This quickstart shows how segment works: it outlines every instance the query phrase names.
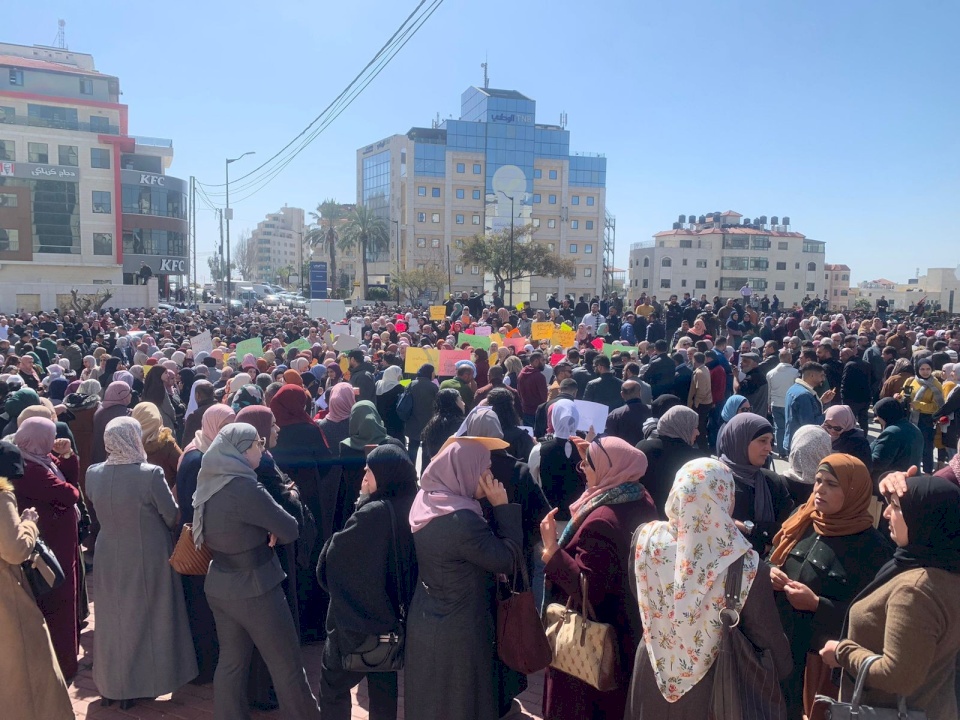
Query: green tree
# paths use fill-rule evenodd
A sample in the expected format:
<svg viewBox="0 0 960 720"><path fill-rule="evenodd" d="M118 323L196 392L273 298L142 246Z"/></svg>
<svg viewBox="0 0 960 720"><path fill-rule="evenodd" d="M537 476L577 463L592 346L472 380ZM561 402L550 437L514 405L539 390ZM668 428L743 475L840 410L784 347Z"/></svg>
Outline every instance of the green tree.
<svg viewBox="0 0 960 720"><path fill-rule="evenodd" d="M510 280L514 281L533 276L555 278L564 277L572 280L575 276L576 264L572 259L564 258L553 252L544 244L524 239L532 235L533 229L530 225L515 228L511 265L511 233L509 228L489 234L478 234L464 241L460 259L467 264L478 265L484 272L493 275L496 292L503 298Z"/></svg>
<svg viewBox="0 0 960 720"><path fill-rule="evenodd" d="M218 283L226 279L227 275L226 267L226 263L222 256L218 253L214 253L207 258L208 267L210 272L211 279L214 283ZM235 264L231 262L231 269L235 269Z"/></svg>
<svg viewBox="0 0 960 720"><path fill-rule="evenodd" d="M406 270L401 270L395 266L392 275L392 288L398 288L412 302L425 293L439 294L447 282L448 278L446 271L437 264L425 264L423 268L417 268Z"/></svg>
<svg viewBox="0 0 960 720"><path fill-rule="evenodd" d="M311 246L325 246L329 254L328 278L337 278L336 250L340 242L339 225L345 214L343 206L334 199L328 198L318 205L316 211L310 213L310 217L314 220L315 226L309 230L305 238Z"/></svg>
<svg viewBox="0 0 960 720"><path fill-rule="evenodd" d="M363 297L368 297L368 280L367 257L368 253L379 253L389 245L389 238L387 224L384 219L376 215L372 209L366 206L358 205L347 215L346 224L342 227L340 245L345 249L356 247L361 260L361 271L360 286Z"/></svg>
<svg viewBox="0 0 960 720"><path fill-rule="evenodd" d="M854 310L865 312L868 312L872 310L872 306L870 302L867 298L858 298L854 304Z"/></svg>

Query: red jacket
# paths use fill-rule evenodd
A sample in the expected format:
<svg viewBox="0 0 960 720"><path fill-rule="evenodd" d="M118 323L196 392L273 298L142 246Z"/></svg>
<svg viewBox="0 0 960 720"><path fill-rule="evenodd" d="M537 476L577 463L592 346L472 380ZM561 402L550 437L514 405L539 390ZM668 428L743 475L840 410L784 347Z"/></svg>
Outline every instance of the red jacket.
<svg viewBox="0 0 960 720"><path fill-rule="evenodd" d="M718 363L710 370L711 385L713 400L715 406L719 406L723 404L725 400L726 388L726 372L722 365Z"/></svg>
<svg viewBox="0 0 960 720"><path fill-rule="evenodd" d="M519 373L517 383L517 390L520 396L523 415L535 415L538 407L547 400L548 390L546 379L542 372L527 364Z"/></svg>

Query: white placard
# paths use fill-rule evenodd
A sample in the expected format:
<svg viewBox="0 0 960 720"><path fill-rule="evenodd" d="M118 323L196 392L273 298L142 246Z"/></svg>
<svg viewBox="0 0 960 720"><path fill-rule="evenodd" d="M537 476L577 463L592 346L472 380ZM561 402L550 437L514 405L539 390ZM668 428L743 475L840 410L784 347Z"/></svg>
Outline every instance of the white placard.
<svg viewBox="0 0 960 720"><path fill-rule="evenodd" d="M587 432L592 425L594 430L598 435L604 432L609 409L606 405L589 401L581 400L574 400L574 404L577 408L579 413L579 422L577 430Z"/></svg>
<svg viewBox="0 0 960 720"><path fill-rule="evenodd" d="M191 346L195 357L200 352L205 352L210 353L213 349L212 338L209 330L204 330L204 331L190 339Z"/></svg>

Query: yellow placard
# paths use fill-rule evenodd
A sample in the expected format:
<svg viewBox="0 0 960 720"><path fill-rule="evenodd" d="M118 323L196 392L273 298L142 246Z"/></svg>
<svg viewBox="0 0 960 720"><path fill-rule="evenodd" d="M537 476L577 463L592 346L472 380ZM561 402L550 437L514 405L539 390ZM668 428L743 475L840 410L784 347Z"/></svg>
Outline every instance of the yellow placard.
<svg viewBox="0 0 960 720"><path fill-rule="evenodd" d="M574 330L561 326L552 333L551 340L551 344L555 346L558 345L564 348L570 348L575 345L576 333Z"/></svg>
<svg viewBox="0 0 960 720"><path fill-rule="evenodd" d="M349 380L350 376L349 367L349 359L345 356L341 356L338 362L339 366L344 374L345 379Z"/></svg>
<svg viewBox="0 0 960 720"><path fill-rule="evenodd" d="M432 364L436 370L439 364L439 350L435 349L408 347L405 355L404 372L410 374L416 374L421 366L425 364Z"/></svg>
<svg viewBox="0 0 960 720"><path fill-rule="evenodd" d="M532 339L535 340L549 339L553 336L555 329L554 323L550 322L534 322L532 325Z"/></svg>
<svg viewBox="0 0 960 720"><path fill-rule="evenodd" d="M496 343L500 346L503 346L503 337L498 333L491 333L491 335L489 336L491 343Z"/></svg>
<svg viewBox="0 0 960 720"><path fill-rule="evenodd" d="M440 306L430 306L430 319L433 321L443 321L446 317L446 307L442 305Z"/></svg>

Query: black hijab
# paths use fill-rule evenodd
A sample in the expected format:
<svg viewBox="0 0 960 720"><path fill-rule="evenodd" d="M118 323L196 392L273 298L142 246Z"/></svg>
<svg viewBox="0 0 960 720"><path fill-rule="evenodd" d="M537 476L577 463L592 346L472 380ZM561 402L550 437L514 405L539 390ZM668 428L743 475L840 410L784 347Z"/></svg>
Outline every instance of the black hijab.
<svg viewBox="0 0 960 720"><path fill-rule="evenodd" d="M376 480L377 490L370 496L369 501L415 496L418 488L416 470L407 453L402 447L392 444L383 444L373 449L366 458L366 463L373 473Z"/></svg>
<svg viewBox="0 0 960 720"><path fill-rule="evenodd" d="M5 477L9 479L22 478L24 469L22 457L20 449L15 445L9 442L4 441L0 441L0 477Z"/></svg>
<svg viewBox="0 0 960 720"><path fill-rule="evenodd" d="M876 417L883 419L887 426L897 423L905 417L905 412L900 402L893 398L884 398L876 403L874 410Z"/></svg>
<svg viewBox="0 0 960 720"><path fill-rule="evenodd" d="M670 394L664 394L653 400L651 404L651 417L658 419L668 410L675 406L683 404L678 396Z"/></svg>

